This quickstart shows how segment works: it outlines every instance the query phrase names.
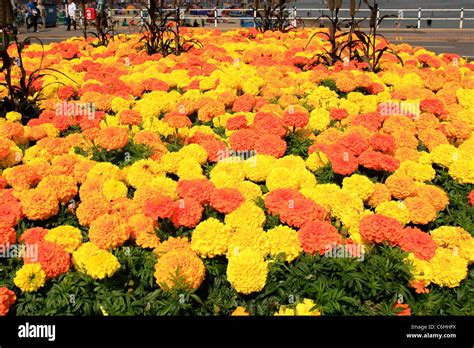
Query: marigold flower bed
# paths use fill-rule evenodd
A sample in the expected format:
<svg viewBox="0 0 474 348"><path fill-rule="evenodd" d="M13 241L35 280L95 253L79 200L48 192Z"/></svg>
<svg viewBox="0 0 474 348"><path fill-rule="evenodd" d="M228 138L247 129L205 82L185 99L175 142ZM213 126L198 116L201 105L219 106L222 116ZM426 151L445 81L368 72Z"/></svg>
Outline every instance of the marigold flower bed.
<svg viewBox="0 0 474 348"><path fill-rule="evenodd" d="M429 314L474 315L474 224L473 220L474 148L474 65L453 54L440 55L404 44L393 47L405 64L386 54L382 59L380 73L368 72L364 64L343 61L330 68L312 64L312 58L329 45L321 38L313 39L305 50L312 30L260 34L251 29L226 32L196 30L183 32L204 45L179 56L150 56L136 49L139 36L119 36L106 47L95 47L92 40L74 39L45 46L31 45L22 53L27 72L40 65L65 73L42 77L35 87L43 93L41 116L22 123L22 115L11 111L0 122L0 258L0 315L275 315L425 315Z"/></svg>

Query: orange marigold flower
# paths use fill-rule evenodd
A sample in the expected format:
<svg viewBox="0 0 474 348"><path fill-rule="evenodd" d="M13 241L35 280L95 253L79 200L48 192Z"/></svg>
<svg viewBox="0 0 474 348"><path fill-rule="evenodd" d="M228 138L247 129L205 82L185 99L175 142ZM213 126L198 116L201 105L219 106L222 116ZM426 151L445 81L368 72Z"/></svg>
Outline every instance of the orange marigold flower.
<svg viewBox="0 0 474 348"><path fill-rule="evenodd" d="M400 161L389 155L383 154L382 153L370 150L367 150L358 157L359 164L366 168L371 169L378 171L383 170L388 172L392 172L396 170L400 166Z"/></svg>
<svg viewBox="0 0 474 348"><path fill-rule="evenodd" d="M407 176L398 174L396 175L392 175L387 178L385 184L389 190L392 196L397 199L404 199L411 196L415 195L417 188L417 186L414 180Z"/></svg>
<svg viewBox="0 0 474 348"><path fill-rule="evenodd" d="M175 207L175 202L170 198L166 196L162 195L158 195L152 197L145 200L143 210L144 214L148 217L153 218L151 219L156 220L159 218L163 219L170 218L173 214Z"/></svg>
<svg viewBox="0 0 474 348"><path fill-rule="evenodd" d="M69 271L70 267L70 254L66 251L60 246L54 243L46 241L44 241L37 244L37 254L32 257L24 257L25 264L34 263L40 263L41 267L46 274L47 278L51 279L59 276Z"/></svg>
<svg viewBox="0 0 474 348"><path fill-rule="evenodd" d="M108 151L120 149L126 146L128 142L128 134L127 129L118 127L108 127L100 131L98 135L95 139L96 144L101 147Z"/></svg>
<svg viewBox="0 0 474 348"><path fill-rule="evenodd" d="M222 102L216 101L215 101L211 99L209 102L200 107L198 111L198 119L203 122L207 122L218 116L224 115L225 113L225 106Z"/></svg>
<svg viewBox="0 0 474 348"><path fill-rule="evenodd" d="M296 198L295 200L290 202L280 210L279 209L280 220L288 225L293 227L300 228L310 221L319 220L324 220L326 213L325 209L311 200L306 198Z"/></svg>
<svg viewBox="0 0 474 348"><path fill-rule="evenodd" d="M21 193L20 197L20 201L22 205L22 210L26 217L31 220L46 220L51 217L56 215L59 210L59 202L54 193L49 190L43 189L32 189Z"/></svg>
<svg viewBox="0 0 474 348"><path fill-rule="evenodd" d="M265 197L264 201L267 208L270 214L275 215L287 207L293 202L297 199L304 199L305 197L298 191L294 189L288 188L281 188L270 191Z"/></svg>
<svg viewBox="0 0 474 348"><path fill-rule="evenodd" d="M167 240L159 244L154 250L154 252L157 256L159 258L163 255L173 250L189 251L193 250L191 248L191 244L188 238L184 237L169 237Z"/></svg>
<svg viewBox="0 0 474 348"><path fill-rule="evenodd" d="M419 140L431 151L438 146L444 144L449 144L449 142L446 136L439 130L431 129L426 129L428 130L421 131L418 136L419 136Z"/></svg>
<svg viewBox="0 0 474 348"><path fill-rule="evenodd" d="M396 219L377 214L374 214L363 217L360 221L360 225L359 228L362 238L368 242L373 242L377 243L388 242L393 245L397 245L401 238L404 231L402 225Z"/></svg>
<svg viewBox="0 0 474 348"><path fill-rule="evenodd" d="M0 316L5 316L8 314L10 307L14 304L16 300L16 296L14 292L5 287L1 287L0 290Z"/></svg>
<svg viewBox="0 0 474 348"><path fill-rule="evenodd" d="M282 119L278 117L273 113L262 112L258 112L256 115L252 124L252 128L256 130L260 135L265 133L278 135L281 139L285 136L288 130L284 127Z"/></svg>
<svg viewBox="0 0 474 348"><path fill-rule="evenodd" d="M19 241L27 245L30 244L30 245L37 244L44 241L44 238L49 231L50 230L39 227L36 227L25 230L19 238Z"/></svg>
<svg viewBox="0 0 474 348"><path fill-rule="evenodd" d="M446 118L446 112L444 104L441 100L437 99L425 99L421 101L420 105L420 109L422 112L426 112L431 113L438 117L442 119Z"/></svg>
<svg viewBox="0 0 474 348"><path fill-rule="evenodd" d="M298 236L304 251L308 253L315 254L317 251L320 255L324 255L334 244L342 244L342 236L338 232L336 228L326 221L311 221L304 225L298 232Z"/></svg>
<svg viewBox="0 0 474 348"><path fill-rule="evenodd" d="M358 156L369 148L369 141L362 135L358 133L349 133L351 134L346 134L342 136L338 139L337 143L342 146L350 152L353 156Z"/></svg>
<svg viewBox="0 0 474 348"><path fill-rule="evenodd" d="M283 116L283 122L287 127L302 128L303 128L308 124L309 120L309 114L307 110L302 108L296 108L289 106L291 107L284 111Z"/></svg>
<svg viewBox="0 0 474 348"><path fill-rule="evenodd" d="M252 111L254 106L255 106L255 97L252 95L247 93L238 97L235 101L233 105L232 110L237 113L238 112L250 112Z"/></svg>
<svg viewBox="0 0 474 348"><path fill-rule="evenodd" d="M229 214L240 206L245 200L243 196L237 189L229 188L223 188L219 189L215 189L211 195L210 200L210 205L220 213Z"/></svg>
<svg viewBox="0 0 474 348"><path fill-rule="evenodd" d="M171 220L174 226L178 228L182 226L192 228L198 224L201 219L204 207L195 200L191 198L184 198L179 200L175 207Z"/></svg>
<svg viewBox="0 0 474 348"><path fill-rule="evenodd" d="M174 288L178 286L186 286L195 289L199 288L205 276L205 267L202 261L193 251L173 250L160 257L155 267L155 278L158 285L166 290Z"/></svg>
<svg viewBox="0 0 474 348"><path fill-rule="evenodd" d="M429 203L422 198L418 197L407 197L404 202L410 214L410 220L415 224L420 224L424 225L432 221L436 218L436 214L437 212L434 206Z"/></svg>
<svg viewBox="0 0 474 348"><path fill-rule="evenodd" d="M211 195L215 188L215 185L207 179L197 179L193 180L179 180L176 191L179 196L183 198L190 198L195 199L198 203L202 204L206 204L210 202Z"/></svg>
<svg viewBox="0 0 474 348"><path fill-rule="evenodd" d="M136 244L144 248L155 248L159 245L160 241L159 237L155 234L155 222L153 219L142 214L136 214L129 218L127 222L127 227L129 230L130 237L136 241Z"/></svg>
<svg viewBox="0 0 474 348"><path fill-rule="evenodd" d="M134 143L147 145L151 147L155 147L162 144L161 138L160 138L159 134L156 133L151 131L143 130L136 133L133 139Z"/></svg>
<svg viewBox="0 0 474 348"><path fill-rule="evenodd" d="M73 177L64 175L49 175L42 179L37 188L46 190L49 189L56 197L61 203L66 203L72 200L77 194L78 190L76 181Z"/></svg>
<svg viewBox="0 0 474 348"><path fill-rule="evenodd" d="M376 207L382 203L387 202L391 200L391 194L387 186L381 183L376 183L374 186L374 190L368 200L368 204L372 207Z"/></svg>
<svg viewBox="0 0 474 348"><path fill-rule="evenodd" d="M259 137L255 143L255 147L254 148L257 153L261 154L270 155L276 158L280 158L285 154L287 146L286 142L276 135L270 134L264 134Z"/></svg>
<svg viewBox="0 0 474 348"><path fill-rule="evenodd" d="M119 123L122 125L139 125L142 121L142 117L140 113L138 111L134 110L123 110L118 113Z"/></svg>
<svg viewBox="0 0 474 348"><path fill-rule="evenodd" d="M96 196L91 196L86 199L81 197L82 200L79 205L76 211L76 214L80 224L84 226L88 226L101 215L109 213L111 207L110 203L106 201L104 197L99 195L94 195Z"/></svg>
<svg viewBox="0 0 474 348"><path fill-rule="evenodd" d="M386 154L390 154L391 155L395 153L396 145L395 138L391 135L389 134L377 133L370 138L370 145L374 151L378 151Z"/></svg>
<svg viewBox="0 0 474 348"><path fill-rule="evenodd" d="M355 80L348 77L341 77L336 80L336 87L337 87L339 91L346 93L352 92L353 91L357 88L357 84Z"/></svg>
<svg viewBox="0 0 474 348"><path fill-rule="evenodd" d="M331 119L339 121L348 117L349 117L349 114L346 109L342 108L331 108L330 113L330 117Z"/></svg>
<svg viewBox="0 0 474 348"><path fill-rule="evenodd" d="M171 113L167 115L163 118L164 123L165 121L169 126L175 128L183 128L192 126L192 123L190 119L186 115L176 114Z"/></svg>
<svg viewBox="0 0 474 348"><path fill-rule="evenodd" d="M8 156L10 151L10 148L12 143L6 139L0 138L0 160L2 160Z"/></svg>
<svg viewBox="0 0 474 348"><path fill-rule="evenodd" d="M394 304L393 308L396 309L396 315L399 316L410 316L411 314L411 310L410 305L397 302L397 303Z"/></svg>
<svg viewBox="0 0 474 348"><path fill-rule="evenodd" d="M258 140L258 133L253 129L242 129L236 131L229 136L229 141L231 148L237 151L245 151L250 150L254 148L257 140Z"/></svg>
<svg viewBox="0 0 474 348"><path fill-rule="evenodd" d="M468 196L468 200L470 205L473 206L474 206L474 190L471 190L471 191Z"/></svg>
<svg viewBox="0 0 474 348"><path fill-rule="evenodd" d="M90 241L102 249L115 248L124 244L129 238L130 232L120 216L116 214L107 214L99 216L99 217L91 223L89 231L89 237Z"/></svg>
<svg viewBox="0 0 474 348"><path fill-rule="evenodd" d="M421 230L415 227L405 227L404 232L399 242L400 248L406 252L412 252L417 258L425 260L429 260L435 255L436 249L436 244L430 234L422 232Z"/></svg>
<svg viewBox="0 0 474 348"><path fill-rule="evenodd" d="M2 224L0 224L0 246L3 246L15 243L16 239L16 231L10 226Z"/></svg>
<svg viewBox="0 0 474 348"><path fill-rule="evenodd" d="M229 130L237 130L242 129L247 127L247 120L245 116L243 115L238 115L228 119L226 123L226 128Z"/></svg>

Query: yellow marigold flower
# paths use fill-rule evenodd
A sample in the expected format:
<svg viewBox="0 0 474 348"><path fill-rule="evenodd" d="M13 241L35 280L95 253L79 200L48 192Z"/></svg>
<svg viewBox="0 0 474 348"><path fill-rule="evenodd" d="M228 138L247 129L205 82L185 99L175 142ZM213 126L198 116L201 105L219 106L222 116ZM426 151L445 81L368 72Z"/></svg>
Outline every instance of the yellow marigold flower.
<svg viewBox="0 0 474 348"><path fill-rule="evenodd" d="M190 144L183 147L179 150L179 155L183 158L189 158L194 160L200 164L201 165L205 164L207 162L208 154L206 150L201 145L195 144Z"/></svg>
<svg viewBox="0 0 474 348"><path fill-rule="evenodd" d="M287 168L281 167L277 167L272 169L268 176L266 180L266 185L269 191L272 191L279 188L288 188L299 189L299 185L300 179L295 171Z"/></svg>
<svg viewBox="0 0 474 348"><path fill-rule="evenodd" d="M281 306L279 310L274 316L320 316L321 314L318 308L312 309L317 305L310 299L303 299L303 301L295 306Z"/></svg>
<svg viewBox="0 0 474 348"><path fill-rule="evenodd" d="M296 305L295 314L298 316L320 316L321 314L318 308L313 308L317 305L316 304L313 300L309 299L304 299L303 302L299 303Z"/></svg>
<svg viewBox="0 0 474 348"><path fill-rule="evenodd" d="M225 220L226 225L232 228L243 227L247 227L250 229L257 229L263 227L266 220L264 211L260 208L253 202L246 202L241 204L238 208L229 214L226 215Z"/></svg>
<svg viewBox="0 0 474 348"><path fill-rule="evenodd" d="M422 182L429 181L433 180L435 178L436 174L435 170L432 168L431 164L426 164L426 165L414 162L415 161L405 161L400 164L400 166L395 173L396 174L406 175L416 181Z"/></svg>
<svg viewBox="0 0 474 348"><path fill-rule="evenodd" d="M301 157L294 155L288 155L277 159L274 166L275 168L280 167L296 170L304 170L306 169L305 162Z"/></svg>
<svg viewBox="0 0 474 348"><path fill-rule="evenodd" d="M430 156L431 160L435 163L446 167L450 167L459 157L457 148L449 144L443 144L436 147L431 151Z"/></svg>
<svg viewBox="0 0 474 348"><path fill-rule="evenodd" d="M244 169L244 174L248 180L255 182L264 182L272 170L276 161L276 160L273 156L267 155L258 154L252 158L248 159L244 162L243 171Z"/></svg>
<svg viewBox="0 0 474 348"><path fill-rule="evenodd" d="M125 99L121 97L116 97L112 99L111 104L111 108L115 113L119 113L121 111L130 109L134 103L133 99L131 100Z"/></svg>
<svg viewBox="0 0 474 348"><path fill-rule="evenodd" d="M88 242L81 245L72 255L72 261L78 271L86 274L95 279L103 279L107 277L111 277L120 267L118 260L113 254L105 250L101 249L91 242Z"/></svg>
<svg viewBox="0 0 474 348"><path fill-rule="evenodd" d="M313 110L312 110L310 114L308 126L307 126L309 130L321 132L328 128L330 124L330 114L328 110L321 108L317 108Z"/></svg>
<svg viewBox="0 0 474 348"><path fill-rule="evenodd" d="M77 228L72 226L67 225L63 225L49 230L45 237L45 240L59 245L64 248L67 252L71 253L79 247L82 243L82 239L83 239L81 231Z"/></svg>
<svg viewBox="0 0 474 348"><path fill-rule="evenodd" d="M192 289L197 289L201 284L205 275L205 266L201 260L193 251L179 250L172 250L160 257L155 267L155 271L154 275L158 285L166 290L183 286L188 286Z"/></svg>
<svg viewBox="0 0 474 348"><path fill-rule="evenodd" d="M236 187L236 189L243 195L246 200L252 202L262 196L262 192L260 186L250 181L241 181Z"/></svg>
<svg viewBox="0 0 474 348"><path fill-rule="evenodd" d="M13 122L20 121L22 119L22 115L20 113L13 111L11 111L6 114L6 119Z"/></svg>
<svg viewBox="0 0 474 348"><path fill-rule="evenodd" d="M127 187L123 182L113 179L109 179L104 182L102 192L105 198L110 201L118 199L127 197L128 192L128 188Z"/></svg>
<svg viewBox="0 0 474 348"><path fill-rule="evenodd" d="M325 167L329 162L328 158L323 153L319 151L315 151L309 155L306 161L306 167L313 172L320 168Z"/></svg>
<svg viewBox="0 0 474 348"><path fill-rule="evenodd" d="M231 229L215 218L210 218L199 223L194 230L192 235L191 248L200 256L210 258L220 255L224 255L227 251L227 247Z"/></svg>
<svg viewBox="0 0 474 348"><path fill-rule="evenodd" d="M266 283L268 271L268 267L267 263L263 258L260 253L250 249L246 249L230 256L227 268L227 279L236 290L238 292L244 294L248 294L261 291L264 287Z"/></svg>
<svg viewBox="0 0 474 348"><path fill-rule="evenodd" d="M202 172L202 169L200 164L193 158L185 158L180 161L176 174L181 180L185 180L204 179L205 177Z"/></svg>
<svg viewBox="0 0 474 348"><path fill-rule="evenodd" d="M364 201L370 197L374 191L374 183L370 179L365 176L357 174L354 174L349 177L344 178L343 183L343 187L342 189L361 198Z"/></svg>
<svg viewBox="0 0 474 348"><path fill-rule="evenodd" d="M436 253L429 262L431 266L432 274L432 282L442 287L448 287L453 288L459 286L462 280L463 280L467 277L468 269L468 263L466 259L456 254L452 250L440 247L436 249Z"/></svg>
<svg viewBox="0 0 474 348"><path fill-rule="evenodd" d="M148 183L158 176L164 176L164 171L162 166L157 162L153 160L149 159L143 159L134 163L129 167L127 167L126 174L126 179L128 184L135 188L142 186ZM167 155L166 153L163 157Z"/></svg>
<svg viewBox="0 0 474 348"><path fill-rule="evenodd" d="M231 316L249 316L250 314L245 307L239 306L232 312Z"/></svg>
<svg viewBox="0 0 474 348"><path fill-rule="evenodd" d="M297 232L291 228L287 226L277 226L267 231L267 236L270 243L270 254L273 258L279 255L279 254L283 254L284 259L288 262L290 262L297 258L302 252L302 248L299 240Z"/></svg>
<svg viewBox="0 0 474 348"><path fill-rule="evenodd" d="M394 218L402 224L405 225L410 223L412 215L410 211L404 201L390 201L388 202L384 202L378 205L375 210L377 214L379 214Z"/></svg>
<svg viewBox="0 0 474 348"><path fill-rule="evenodd" d="M412 275L414 281L422 283L425 288L431 283L432 275L432 270L431 265L428 261L416 258L413 253L409 253L407 260L413 264Z"/></svg>
<svg viewBox="0 0 474 348"><path fill-rule="evenodd" d="M46 274L41 267L40 263L31 263L23 265L21 269L17 271L14 280L13 278L14 284L24 292L33 292L44 286L46 282Z"/></svg>
<svg viewBox="0 0 474 348"><path fill-rule="evenodd" d="M465 243L473 239L471 235L461 227L447 226L443 226L438 228L431 231L430 233L433 239L439 247L450 248L461 247Z"/></svg>
<svg viewBox="0 0 474 348"><path fill-rule="evenodd" d="M313 200L324 208L328 211L332 209L333 204L336 199L340 194L341 190L336 184L319 184L312 188L304 188L299 191L306 197Z"/></svg>
<svg viewBox="0 0 474 348"><path fill-rule="evenodd" d="M456 161L450 166L449 170L449 174L453 179L462 184L474 184L474 159L467 160L466 159Z"/></svg>
<svg viewBox="0 0 474 348"><path fill-rule="evenodd" d="M120 168L108 162L100 162L93 166L90 170L87 175L87 179L100 178L104 180L111 179L120 179L121 175L121 173Z"/></svg>
<svg viewBox="0 0 474 348"><path fill-rule="evenodd" d="M270 252L270 243L267 235L262 228L253 229L246 226L240 226L235 228L234 232L229 235L227 250L229 255L238 254L243 250L250 249L254 251L259 253L262 257L267 256Z"/></svg>

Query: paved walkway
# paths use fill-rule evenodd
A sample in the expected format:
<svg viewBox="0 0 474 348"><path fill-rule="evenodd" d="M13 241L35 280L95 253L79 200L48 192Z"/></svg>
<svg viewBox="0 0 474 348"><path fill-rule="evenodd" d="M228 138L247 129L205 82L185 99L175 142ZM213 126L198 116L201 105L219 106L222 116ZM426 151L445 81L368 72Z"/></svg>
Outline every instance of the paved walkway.
<svg viewBox="0 0 474 348"><path fill-rule="evenodd" d="M404 42L416 46L422 46L437 53L456 53L464 57L474 59L474 29L384 29L380 29L380 33L390 40L395 43L400 43ZM24 38L29 35L38 37L45 43L56 42L61 41L74 36L82 36L82 30L70 31L66 31L65 25L60 25L52 28L40 29L38 33L26 33L26 28L20 28L20 38ZM218 29L225 31L240 28L234 23L230 24L219 24ZM118 33L128 33L131 31L126 27L118 27ZM213 25L209 24L205 28L215 29ZM90 31L94 31L93 27Z"/></svg>

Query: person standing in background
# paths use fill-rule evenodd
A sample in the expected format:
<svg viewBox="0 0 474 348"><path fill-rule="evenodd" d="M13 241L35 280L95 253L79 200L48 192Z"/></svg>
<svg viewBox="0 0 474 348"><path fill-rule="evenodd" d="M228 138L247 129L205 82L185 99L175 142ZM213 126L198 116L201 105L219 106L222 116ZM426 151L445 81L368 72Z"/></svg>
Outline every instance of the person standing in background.
<svg viewBox="0 0 474 348"><path fill-rule="evenodd" d="M68 22L67 31L70 31L71 27L72 24L74 28L75 31L76 29L76 6L73 0L68 0L66 15L68 16Z"/></svg>
<svg viewBox="0 0 474 348"><path fill-rule="evenodd" d="M44 6L42 0L38 0L38 4L37 7L39 14L38 13L38 18L42 25L43 29L47 28L46 27L46 11Z"/></svg>
<svg viewBox="0 0 474 348"><path fill-rule="evenodd" d="M27 29L28 33L30 29L32 26L34 30L34 32L38 32L37 27L37 23L39 12L36 3L32 1L34 0L29 0L28 4L27 5Z"/></svg>

